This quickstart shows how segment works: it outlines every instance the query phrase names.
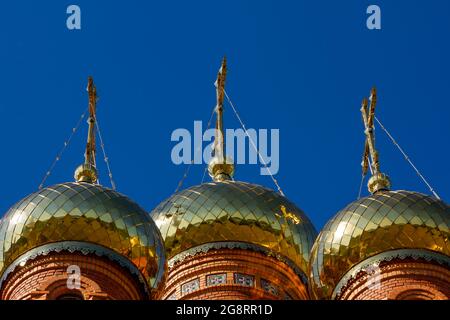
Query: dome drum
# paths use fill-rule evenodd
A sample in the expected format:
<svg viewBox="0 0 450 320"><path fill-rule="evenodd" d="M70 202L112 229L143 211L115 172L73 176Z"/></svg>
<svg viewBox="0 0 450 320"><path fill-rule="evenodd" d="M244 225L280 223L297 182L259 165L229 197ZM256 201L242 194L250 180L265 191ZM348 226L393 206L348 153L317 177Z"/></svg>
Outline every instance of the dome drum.
<svg viewBox="0 0 450 320"><path fill-rule="evenodd" d="M110 249L92 243L73 241L64 241L60 242L50 243L32 249L23 254L7 267L0 279L0 290L2 287L3 283L7 280L8 276L16 271L16 269L25 266L30 261L42 256L46 256L52 253L59 253L63 252L76 253L74 252L80 253L86 256L89 255L94 255L100 257L104 257L126 269L140 284L143 291L148 295L150 295L148 283L136 266L132 262L116 252Z"/></svg>
<svg viewBox="0 0 450 320"><path fill-rule="evenodd" d="M306 274L295 265L292 261L285 257L265 247L249 243L243 242L221 241L223 242L216 242L208 243L191 248L180 253L176 255L167 262L170 269L177 265L183 263L183 261L190 257L194 256L198 254L206 253L213 250L227 249L248 250L261 253L267 256L273 257L289 266L298 276L305 285L307 285L307 278Z"/></svg>
<svg viewBox="0 0 450 320"><path fill-rule="evenodd" d="M450 257L436 252L420 249L399 249L395 250L391 250L378 254L367 259L351 268L340 280L332 292L331 299L334 299L341 294L341 290L345 287L350 280L356 277L360 271L372 272L374 268L384 262L388 262L397 259L404 260L410 258L414 260L422 260L435 263L450 268Z"/></svg>

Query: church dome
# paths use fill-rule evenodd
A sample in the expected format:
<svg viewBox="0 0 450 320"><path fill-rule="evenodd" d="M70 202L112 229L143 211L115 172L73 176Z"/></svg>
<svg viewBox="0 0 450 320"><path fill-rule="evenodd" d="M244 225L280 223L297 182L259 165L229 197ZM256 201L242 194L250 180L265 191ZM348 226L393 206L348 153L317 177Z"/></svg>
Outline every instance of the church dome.
<svg viewBox="0 0 450 320"><path fill-rule="evenodd" d="M166 261L163 242L159 231L148 213L128 197L113 190L99 185L96 165L96 128L98 131L96 116L96 104L97 100L96 89L91 76L88 81L89 104L88 133L84 162L75 170L74 181L43 188L23 199L10 208L0 222L0 287L5 279L15 268L40 255L46 255L51 252L69 251L106 257L124 267L139 279L147 293L157 293L164 283L166 268ZM113 188L112 174L109 173Z"/></svg>
<svg viewBox="0 0 450 320"><path fill-rule="evenodd" d="M316 236L316 231L307 216L289 200L274 191L258 185L236 181L226 180L201 184L176 193L162 203L152 212L152 216L160 230L165 243L166 253L168 259L186 250L199 245L216 242L239 242L248 243L263 247L290 260L306 274L310 250Z"/></svg>
<svg viewBox="0 0 450 320"><path fill-rule="evenodd" d="M439 262L450 263L450 207L437 197L425 195L421 193L401 190L395 191L390 191L391 183L389 177L380 171L379 156L375 147L374 126L374 115L377 98L375 88L373 88L369 100L365 98L362 103L361 111L365 129L366 140L362 164L363 172L363 177L367 174L369 167L372 174L367 185L371 195L356 200L337 213L324 227L315 241L311 254L309 273L309 284L313 297L320 299L333 299L337 297L345 284L363 270L369 272L370 268L376 266L382 261L391 261L392 259L419 258L429 261L434 260Z"/></svg>
<svg viewBox="0 0 450 320"><path fill-rule="evenodd" d="M209 160L208 171L213 181L194 186L175 193L156 207L151 214L160 231L165 244L166 254L170 266L194 253L205 252L212 248L236 248L253 250L273 256L286 263L298 273L306 281L309 253L317 233L309 219L299 208L280 193L259 185L234 180L235 167L232 159L227 157L226 153L223 124L223 102L226 94L224 89L227 70L226 59L224 58L215 83L217 100L215 109L216 117L216 127L211 161Z"/></svg>
<svg viewBox="0 0 450 320"><path fill-rule="evenodd" d="M382 252L392 252L397 249L423 249L450 257L450 206L434 197L415 192L402 191L379 191L372 195L360 199L348 205L329 221L320 233L313 247L311 254L310 283L313 292L316 298L326 298L330 297L339 280L354 266L363 261Z"/></svg>
<svg viewBox="0 0 450 320"><path fill-rule="evenodd" d="M159 232L154 223L146 212L138 205L127 197L115 191L96 184L81 182L59 184L44 188L26 197L13 206L5 215L1 221L0 228L0 276L11 263L23 254L35 248L48 244L56 244L67 241L82 243L89 243L110 249L131 261L142 274L151 288L156 288L163 280L165 269L165 260L164 249Z"/></svg>

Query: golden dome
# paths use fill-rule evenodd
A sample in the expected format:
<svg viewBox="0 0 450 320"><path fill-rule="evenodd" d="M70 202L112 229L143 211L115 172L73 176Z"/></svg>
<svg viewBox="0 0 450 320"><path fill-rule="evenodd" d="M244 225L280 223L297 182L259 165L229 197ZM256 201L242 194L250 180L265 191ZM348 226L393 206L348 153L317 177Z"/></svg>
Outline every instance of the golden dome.
<svg viewBox="0 0 450 320"><path fill-rule="evenodd" d="M309 276L309 281L313 295L317 298L330 298L336 286L342 277L354 266L367 259L380 253L398 249L419 249L439 253L450 257L449 229L450 225L450 206L434 197L415 192L403 191L379 191L374 194L351 203L328 222L320 233L312 249Z"/></svg>
<svg viewBox="0 0 450 320"><path fill-rule="evenodd" d="M82 182L59 184L39 190L20 201L11 208L0 222L0 275L21 255L43 245L52 244L56 246L61 242L68 241L75 243L89 243L108 248L127 258L134 264L144 277L150 289L157 289L164 280L165 268L166 264L163 244L158 230L149 215L134 202L125 196L112 190L99 185Z"/></svg>
<svg viewBox="0 0 450 320"><path fill-rule="evenodd" d="M219 182L204 183L176 193L159 205L152 213L155 223L159 227L165 243L166 253L168 259L184 251L203 244L218 242L242 242L257 245L289 259L302 271L306 274L310 250L317 233L310 221L303 212L287 199L274 191L258 185L241 182L224 180Z"/></svg>

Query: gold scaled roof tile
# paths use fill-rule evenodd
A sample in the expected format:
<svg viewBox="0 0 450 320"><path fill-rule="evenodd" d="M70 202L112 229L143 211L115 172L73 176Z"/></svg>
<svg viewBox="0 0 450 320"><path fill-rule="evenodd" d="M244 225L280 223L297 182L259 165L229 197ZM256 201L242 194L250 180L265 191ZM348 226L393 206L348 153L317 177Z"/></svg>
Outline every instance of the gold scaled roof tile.
<svg viewBox="0 0 450 320"><path fill-rule="evenodd" d="M212 242L231 241L237 241L255 244L272 250L276 253L288 258L293 262L306 274L310 250L317 233L307 216L289 200L274 191L261 186L243 182L233 181L221 181L201 184L176 193L166 200L153 210L152 216L160 230L165 243L167 258L172 258L177 254L196 246ZM298 223L294 223L294 217L298 217Z"/></svg>
<svg viewBox="0 0 450 320"><path fill-rule="evenodd" d="M341 278L354 266L368 258L377 254L391 250L402 249L426 249L450 256L449 228L450 224L450 207L434 197L415 192L403 191L380 191L372 195L355 201L339 212L328 222L318 236L311 252L311 258L309 272L309 281L313 295L317 298L329 298Z"/></svg>

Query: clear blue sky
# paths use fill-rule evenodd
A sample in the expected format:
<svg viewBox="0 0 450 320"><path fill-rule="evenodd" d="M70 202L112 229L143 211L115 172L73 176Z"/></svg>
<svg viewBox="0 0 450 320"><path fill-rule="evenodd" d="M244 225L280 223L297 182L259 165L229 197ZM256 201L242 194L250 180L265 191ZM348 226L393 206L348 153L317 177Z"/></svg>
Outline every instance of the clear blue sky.
<svg viewBox="0 0 450 320"><path fill-rule="evenodd" d="M450 2L442 0L426 1L206 1L18 1L3 2L0 6L0 128L1 164L0 211L5 212L12 204L34 191L87 104L86 85L88 75L93 75L99 92L98 117L118 189L149 210L173 193L186 168L171 164L170 153L174 143L170 141L171 132L178 127L192 129L194 120L207 121L215 101L214 81L222 56L227 54L229 65L227 90L249 128L280 128L280 169L277 178L287 196L308 214L318 229L341 208L356 198L360 179L360 164L364 141L363 129L359 109L361 100L375 84L379 92L378 115L444 200L450 201L450 171L449 167L450 109L448 92L450 85ZM378 129L377 138L382 170L391 176L394 188L430 193L382 131ZM84 122L82 127L50 177L48 184L73 180L73 169L82 162L87 126ZM259 175L259 166L247 165L237 167L236 179L274 187L269 177ZM82 30L70 32L66 27L66 7L71 4L80 5L82 13ZM371 31L366 28L366 9L369 4L378 4L382 11L382 31ZM185 187L200 183L204 166L195 166L185 182ZM230 128L240 127L228 106L224 124ZM98 158L102 184L109 185L103 160Z"/></svg>

